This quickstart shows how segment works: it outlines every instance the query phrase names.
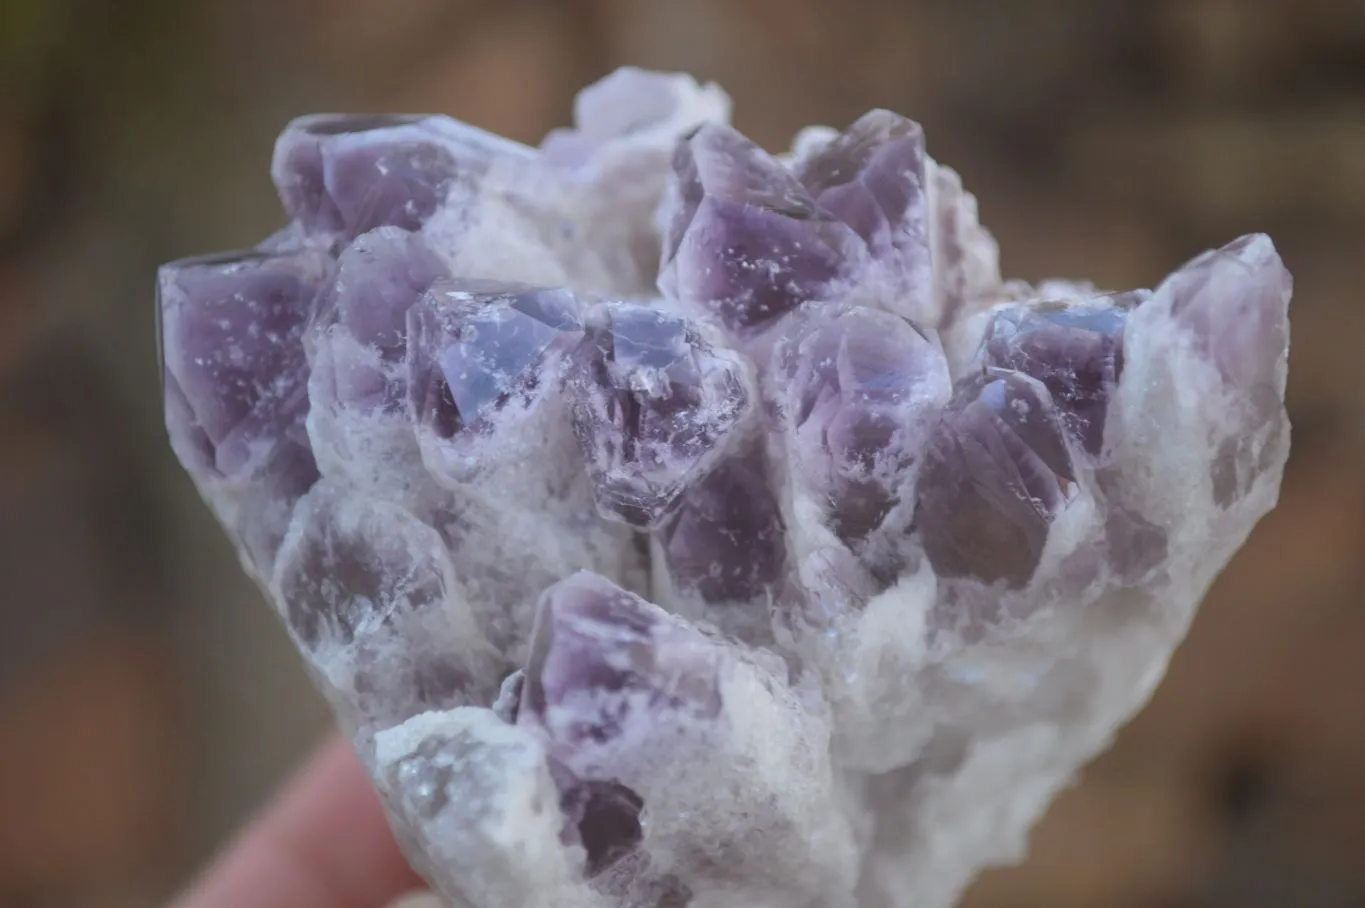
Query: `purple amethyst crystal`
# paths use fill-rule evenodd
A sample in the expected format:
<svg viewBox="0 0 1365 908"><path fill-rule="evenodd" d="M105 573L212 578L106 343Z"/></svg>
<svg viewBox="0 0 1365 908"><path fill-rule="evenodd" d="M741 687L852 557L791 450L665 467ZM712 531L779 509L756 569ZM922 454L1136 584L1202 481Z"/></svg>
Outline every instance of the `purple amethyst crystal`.
<svg viewBox="0 0 1365 908"><path fill-rule="evenodd" d="M553 349L563 353L581 334L582 326L576 299L566 291L484 281L452 280L437 282L407 315L409 396L410 412L419 427L441 439L451 439L465 428L479 426L518 395L532 394L540 385L544 359Z"/></svg>
<svg viewBox="0 0 1365 908"><path fill-rule="evenodd" d="M823 298L837 282L855 272L866 250L859 236L832 214L819 207L809 191L782 164L731 128L707 123L680 144L673 163L677 181L663 247L664 289L682 302L715 315L729 330L741 333L759 329L807 300Z"/></svg>
<svg viewBox="0 0 1365 908"><path fill-rule="evenodd" d="M307 408L306 387L307 367L300 342L326 271L327 261L313 251L276 255L253 251L180 261L163 267L159 276L159 303L165 376L170 392L182 400L193 422L174 427L183 444L191 444L203 455L212 455L212 465L222 476L235 477L252 472L262 452L262 441L271 446L297 426Z"/></svg>
<svg viewBox="0 0 1365 908"><path fill-rule="evenodd" d="M741 363L733 354L712 348L690 321L653 307L624 303L603 305L590 316L586 337L576 352L569 383L575 432L587 463L601 513L645 530L658 527L686 487L696 483L726 451L730 435L752 407Z"/></svg>
<svg viewBox="0 0 1365 908"><path fill-rule="evenodd" d="M816 304L801 311L775 349L771 385L785 433L789 470L816 496L835 533L848 544L860 542L881 525L891 511L912 488L927 436L951 390L947 364L939 347L905 319L879 310Z"/></svg>
<svg viewBox="0 0 1365 908"><path fill-rule="evenodd" d="M239 503L245 523L234 530L259 570L266 570L287 523L287 508L318 478L303 424L308 410L307 369L301 338L330 264L324 255L310 251L275 253L252 251L180 261L162 267L158 276L158 311L168 429L177 454L203 481L231 483L244 489Z"/></svg>
<svg viewBox="0 0 1365 908"><path fill-rule="evenodd" d="M987 330L981 365L1022 372L1044 383L1067 426L1087 453L1097 457L1103 447L1106 412L1122 372L1122 331L1127 314L1149 294L1134 292L1094 298L1078 304L1048 302L1010 307L996 315Z"/></svg>
<svg viewBox="0 0 1365 908"><path fill-rule="evenodd" d="M1171 298L1172 312L1178 323L1190 330L1200 346L1229 384L1246 391L1260 385L1272 385L1287 350L1288 336L1286 315L1293 282L1268 236L1254 233L1196 258L1170 276L1160 289Z"/></svg>
<svg viewBox="0 0 1365 908"><path fill-rule="evenodd" d="M781 580L786 564L785 526L759 451L748 449L726 459L683 496L676 511L660 530L664 563L673 589L681 595L696 595L707 604L746 603L768 596Z"/></svg>
<svg viewBox="0 0 1365 908"><path fill-rule="evenodd" d="M313 406L342 406L367 412L402 413L405 409L407 378L404 363L407 345L407 312L436 280L450 276L444 263L427 246L420 235L387 226L362 235L340 254L331 283L323 294L315 316L303 339L314 373Z"/></svg>
<svg viewBox="0 0 1365 908"><path fill-rule="evenodd" d="M988 583L1003 581L1009 588L1027 585L1041 558L1053 517L1070 498L1076 479L1064 434L1047 389L1021 373L994 371L964 380L957 388L934 433L920 479L919 507L916 520L930 563L942 577L973 577Z"/></svg>
<svg viewBox="0 0 1365 908"><path fill-rule="evenodd" d="M956 174L927 156L921 127L889 111L872 111L843 132L812 126L789 153L773 157L727 125L729 98L685 76L623 70L579 97L574 126L532 149L440 116L313 116L291 122L277 143L272 173L291 224L251 252L172 263L159 272L158 310L167 429L175 452L267 594L378 787L403 850L448 904L480 908L683 908L691 906L949 908L982 866L1021 853L1029 826L1056 792L1146 700L1204 591L1275 499L1289 446L1284 406L1290 278L1268 238L1255 234L1192 260L1153 290L1099 297L1089 284L1002 282L997 248Z"/></svg>
<svg viewBox="0 0 1365 908"><path fill-rule="evenodd" d="M630 746L653 733L665 715L676 721L706 724L716 719L722 706L718 689L716 651L662 610L595 574L578 573L551 587L540 600L517 722L546 734L570 836L586 848L590 877L630 852L642 840L639 817L643 804L638 794L610 777L616 772L629 771Z"/></svg>
<svg viewBox="0 0 1365 908"><path fill-rule="evenodd" d="M664 611L595 574L579 573L553 586L542 596L532 639L519 720L543 726L566 755L578 748L599 747L646 732L651 724L651 711L681 711L699 720L713 719L722 707L716 685L714 658L687 645L689 633Z"/></svg>
<svg viewBox="0 0 1365 908"><path fill-rule="evenodd" d="M1261 476L1271 469L1284 432L1283 382L1288 345L1288 309L1293 283L1270 239L1262 234L1247 235L1219 249L1201 255L1172 274L1156 291L1169 303L1174 321L1192 338L1196 347L1216 369L1224 384L1244 398L1224 415L1230 430L1221 442L1210 468L1214 501L1224 509L1241 500Z"/></svg>
<svg viewBox="0 0 1365 908"><path fill-rule="evenodd" d="M926 192L926 158L923 131L919 124L886 110L873 110L859 119L844 133L801 162L797 174L822 208L831 212L855 230L866 243L873 257L886 265L891 285L886 307L917 317L930 310L932 290Z"/></svg>
<svg viewBox="0 0 1365 908"><path fill-rule="evenodd" d="M520 146L442 116L410 115L313 115L296 120L279 136L272 171L279 195L288 213L309 233L338 235L347 240L384 225L417 230L444 202L456 181L477 182L498 155L525 152Z"/></svg>
<svg viewBox="0 0 1365 908"><path fill-rule="evenodd" d="M358 342L377 351L384 362L402 361L405 352L407 312L436 280L450 278L448 268L419 235L394 227L383 227L362 235L344 250L338 259L335 275L320 306L315 330L326 330L332 323L341 326Z"/></svg>

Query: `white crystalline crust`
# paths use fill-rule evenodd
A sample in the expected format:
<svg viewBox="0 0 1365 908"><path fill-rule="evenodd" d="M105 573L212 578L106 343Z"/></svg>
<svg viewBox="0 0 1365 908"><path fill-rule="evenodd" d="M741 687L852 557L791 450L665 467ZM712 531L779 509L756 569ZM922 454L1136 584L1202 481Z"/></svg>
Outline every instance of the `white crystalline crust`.
<svg viewBox="0 0 1365 908"><path fill-rule="evenodd" d="M1268 420L1248 415L1258 404L1231 388L1174 312L1176 290L1168 280L1127 321L1124 371L1111 404L1103 443L1121 466L1105 475L1084 466L1051 528L1034 579L1021 589L967 590L918 557L859 607L861 578L809 495L782 493L790 562L821 619L732 628L667 586L620 524L580 519L593 508L564 413L552 405L506 409L496 427L503 445L475 485L440 479L460 471L392 414L318 405L339 378L327 367L348 337L327 337L314 353L308 432L323 478L298 504L266 588L281 611L314 607L332 595L324 578L360 561L383 566L370 611L313 627L290 620L291 632L375 778L405 851L451 906L476 908L948 908L983 867L1022 859L1028 831L1057 793L1149 698L1211 581L1276 500L1289 440L1283 413L1286 354L1260 366L1275 409ZM580 95L573 129L554 132L538 152L509 144L477 185L459 187L422 229L427 242L456 275L568 286L581 293L651 299L659 255L660 209L677 141L699 124L729 118L725 93L683 77L622 70ZM600 877L584 879L584 846L567 839L545 730L525 719L508 722L517 696L502 667L525 665L539 591L585 567L659 603L685 628L701 621L696 652L727 654L716 681L724 712L704 734L648 729L623 780L645 801L640 849ZM926 174L934 324L954 380L968 374L994 308L1013 299L1089 297L1085 284L1032 288L1001 280L998 249L957 173L930 160ZM1125 582L1089 541L1105 535L1102 500L1134 502L1167 533L1167 557L1137 583ZM466 684L479 704L500 703L411 714L426 690ZM785 161L794 169L838 135L814 127L803 132ZM1247 486L1234 502L1218 507L1214 464L1224 462ZM204 493L230 527L240 520L234 488L205 484ZM1268 238L1253 238L1246 256L1274 256ZM448 655L450 678L428 667Z"/></svg>

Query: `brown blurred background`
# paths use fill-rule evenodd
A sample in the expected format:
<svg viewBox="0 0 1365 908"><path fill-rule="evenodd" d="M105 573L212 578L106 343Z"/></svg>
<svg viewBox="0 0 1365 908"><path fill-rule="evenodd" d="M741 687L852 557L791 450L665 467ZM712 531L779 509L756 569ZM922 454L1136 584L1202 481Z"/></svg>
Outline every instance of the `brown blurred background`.
<svg viewBox="0 0 1365 908"><path fill-rule="evenodd" d="M161 427L151 309L153 268L164 259L255 242L281 220L266 172L273 135L290 115L322 109L437 110L529 142L568 117L573 90L623 63L690 70L731 90L742 130L775 147L808 121L842 126L871 106L892 107L924 122L934 155L960 169L1000 242L1011 277L1086 276L1111 287L1149 286L1187 256L1250 230L1270 231L1297 279L1290 399L1296 437L1281 503L1218 584L1154 702L1038 827L1027 864L985 875L968 898L970 908L1342 908L1365 905L1365 201L1365 3L1354 0L179 0L0 0L0 908L153 906L233 827L325 727L326 718L280 633L169 453Z"/></svg>

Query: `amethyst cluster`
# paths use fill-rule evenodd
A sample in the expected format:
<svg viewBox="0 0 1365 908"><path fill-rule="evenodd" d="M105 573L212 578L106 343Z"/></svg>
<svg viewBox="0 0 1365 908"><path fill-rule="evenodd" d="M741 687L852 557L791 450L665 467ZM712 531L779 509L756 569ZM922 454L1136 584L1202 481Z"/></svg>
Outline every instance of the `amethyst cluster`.
<svg viewBox="0 0 1365 908"><path fill-rule="evenodd" d="M291 123L277 142L272 172L291 225L252 250L167 264L158 275L166 418L174 449L273 604L373 776L409 858L451 905L463 908L937 908L951 904L980 867L1019 858L1027 830L1056 792L1146 700L1208 585L1275 501L1289 442L1284 408L1290 278L1267 236L1250 235L1184 264L1153 289L1111 294L1075 281L1031 286L1001 279L996 248L956 174L929 157L917 123L879 109L842 131L808 128L787 155L770 155L729 126L726 95L689 78L622 69L579 95L574 124L531 149L441 116L310 116Z"/></svg>

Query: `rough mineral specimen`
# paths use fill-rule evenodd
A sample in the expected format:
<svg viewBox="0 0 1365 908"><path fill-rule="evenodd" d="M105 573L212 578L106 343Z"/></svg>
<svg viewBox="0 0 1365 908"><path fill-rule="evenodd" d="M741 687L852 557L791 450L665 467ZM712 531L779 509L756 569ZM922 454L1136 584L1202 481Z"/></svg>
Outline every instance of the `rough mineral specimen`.
<svg viewBox="0 0 1365 908"><path fill-rule="evenodd" d="M582 93L575 123L533 150L442 117L304 117L284 130L272 168L291 226L251 251L163 266L158 297L167 423L174 449L270 598L384 795L399 842L447 902L466 908L946 908L981 868L1021 857L1027 831L1058 790L1148 698L1208 586L1276 498L1289 443L1284 403L1291 280L1268 237L1250 235L1182 265L1152 291L1105 293L1083 284L1002 282L996 248L956 174L928 157L919 125L881 110L843 131L810 128L787 155L771 156L729 126L725 94L684 77L625 69Z"/></svg>

